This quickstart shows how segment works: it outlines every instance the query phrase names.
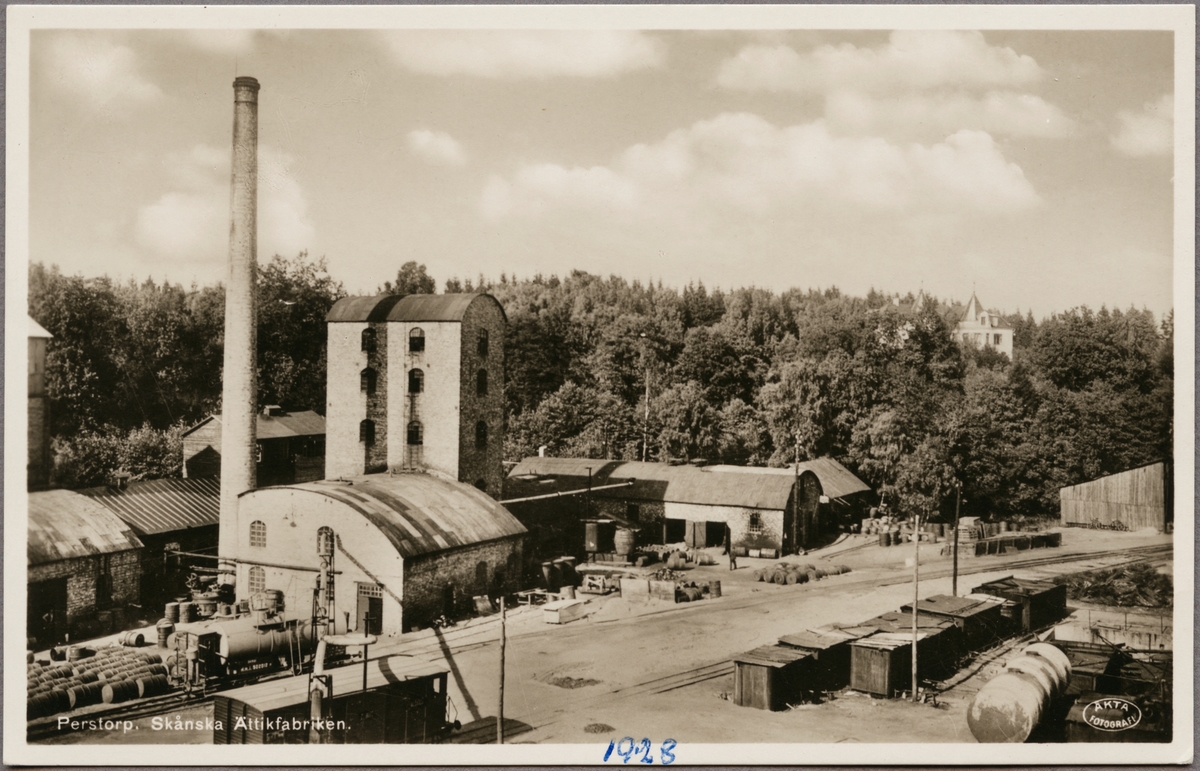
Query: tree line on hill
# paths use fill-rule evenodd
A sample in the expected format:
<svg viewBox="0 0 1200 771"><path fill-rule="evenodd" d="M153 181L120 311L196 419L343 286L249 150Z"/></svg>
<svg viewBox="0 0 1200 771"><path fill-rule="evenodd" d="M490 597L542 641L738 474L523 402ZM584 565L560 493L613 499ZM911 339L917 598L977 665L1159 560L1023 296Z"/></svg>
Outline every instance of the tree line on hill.
<svg viewBox="0 0 1200 771"><path fill-rule="evenodd" d="M1056 515L1061 487L1170 457L1173 397L1173 315L1156 322L1149 310L1070 309L1036 322L1030 313L1006 316L1014 331L1014 361L992 350L960 346L951 340L955 310L931 302L912 312L912 299L871 290L866 297L851 297L835 289L773 292L759 287L709 291L700 283L679 289L574 271L565 276L445 281L446 291L489 291L507 313L505 459L516 460L546 447L549 455L620 459L678 460L778 466L826 455L841 461L899 510L950 515L960 485L964 513L999 517ZM58 485L102 484L119 468L139 478L179 475L181 430L220 408L223 289L67 276L37 263L30 272L30 314L52 333L47 365ZM277 256L259 269L259 403L325 411L325 312L345 291L320 261L303 254L289 260ZM422 265L410 261L379 292L431 292L437 286Z"/></svg>

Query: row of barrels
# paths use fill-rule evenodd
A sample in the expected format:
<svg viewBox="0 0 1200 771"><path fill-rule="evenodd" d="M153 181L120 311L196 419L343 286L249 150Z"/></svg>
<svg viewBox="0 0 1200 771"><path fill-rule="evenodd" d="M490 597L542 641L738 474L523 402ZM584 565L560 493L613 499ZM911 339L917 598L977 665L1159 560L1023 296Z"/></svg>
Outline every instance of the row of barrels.
<svg viewBox="0 0 1200 771"><path fill-rule="evenodd" d="M189 623L219 615L226 616L234 614L234 607L226 603L220 603L214 598L200 598L190 601L177 601L166 603L164 610L164 618L173 624Z"/></svg>
<svg viewBox="0 0 1200 771"><path fill-rule="evenodd" d="M171 686L167 676L167 670L158 654L133 651L122 648L104 648L96 650L94 657L79 659L67 664L51 665L35 662L27 667L27 716L29 720L100 703L113 704L168 692Z"/></svg>
<svg viewBox="0 0 1200 771"><path fill-rule="evenodd" d="M837 565L820 568L811 564L798 564L782 562L772 567L757 570L752 574L756 581L784 585L794 585L817 581L832 575L840 575L850 572L850 567L843 565Z"/></svg>

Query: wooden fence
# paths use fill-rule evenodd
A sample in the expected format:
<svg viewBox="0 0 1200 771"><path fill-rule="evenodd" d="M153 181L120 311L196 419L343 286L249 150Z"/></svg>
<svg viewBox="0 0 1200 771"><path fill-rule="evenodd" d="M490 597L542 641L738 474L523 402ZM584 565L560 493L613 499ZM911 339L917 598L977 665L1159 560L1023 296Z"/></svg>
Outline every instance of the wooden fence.
<svg viewBox="0 0 1200 771"><path fill-rule="evenodd" d="M1095 525L1135 530L1151 527L1164 531L1168 517L1168 482L1164 463L1159 462L1070 487L1060 489L1061 520L1064 525Z"/></svg>

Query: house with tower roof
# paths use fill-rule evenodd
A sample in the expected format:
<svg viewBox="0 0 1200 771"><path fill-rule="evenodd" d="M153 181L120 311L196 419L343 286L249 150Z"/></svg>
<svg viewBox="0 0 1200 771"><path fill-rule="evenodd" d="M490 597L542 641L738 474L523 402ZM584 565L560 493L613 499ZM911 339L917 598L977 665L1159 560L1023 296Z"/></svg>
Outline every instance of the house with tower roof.
<svg viewBox="0 0 1200 771"><path fill-rule="evenodd" d="M971 297L952 333L953 339L961 344L971 345L977 348L991 348L1006 355L1012 360L1013 354L1013 328L998 311L986 309L973 292Z"/></svg>

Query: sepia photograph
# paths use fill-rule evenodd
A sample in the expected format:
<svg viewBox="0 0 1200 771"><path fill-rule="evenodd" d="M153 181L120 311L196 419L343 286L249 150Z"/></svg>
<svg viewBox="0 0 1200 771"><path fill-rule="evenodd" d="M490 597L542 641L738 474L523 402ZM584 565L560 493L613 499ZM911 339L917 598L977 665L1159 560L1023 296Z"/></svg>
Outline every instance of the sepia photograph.
<svg viewBox="0 0 1200 771"><path fill-rule="evenodd" d="M4 762L41 764L613 765L1189 763L1193 753L1194 7L640 7L225 8L9 6L7 64Z"/></svg>

